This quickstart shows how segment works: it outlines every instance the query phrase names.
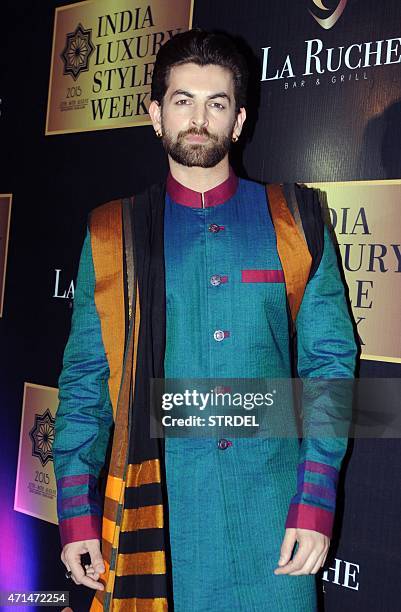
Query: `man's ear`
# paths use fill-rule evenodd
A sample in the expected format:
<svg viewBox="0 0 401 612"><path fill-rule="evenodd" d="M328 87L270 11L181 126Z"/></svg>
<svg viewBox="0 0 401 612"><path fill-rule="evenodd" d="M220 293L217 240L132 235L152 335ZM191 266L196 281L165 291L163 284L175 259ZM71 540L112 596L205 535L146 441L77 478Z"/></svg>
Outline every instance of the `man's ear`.
<svg viewBox="0 0 401 612"><path fill-rule="evenodd" d="M238 139L240 135L241 134L243 125L246 119L246 111L244 107L241 107L237 115L237 116L233 132L233 136L236 136Z"/></svg>
<svg viewBox="0 0 401 612"><path fill-rule="evenodd" d="M155 132L161 132L161 107L158 101L154 100L150 103L148 111L154 128Z"/></svg>

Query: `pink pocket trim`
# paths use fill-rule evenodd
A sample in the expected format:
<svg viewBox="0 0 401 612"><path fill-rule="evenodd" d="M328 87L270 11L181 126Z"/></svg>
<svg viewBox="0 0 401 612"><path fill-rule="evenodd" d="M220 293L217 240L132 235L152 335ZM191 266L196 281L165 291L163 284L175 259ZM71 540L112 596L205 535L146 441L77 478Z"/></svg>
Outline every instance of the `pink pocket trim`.
<svg viewBox="0 0 401 612"><path fill-rule="evenodd" d="M283 270L241 270L241 282L247 283L251 283L256 282L279 283L284 282L284 274Z"/></svg>

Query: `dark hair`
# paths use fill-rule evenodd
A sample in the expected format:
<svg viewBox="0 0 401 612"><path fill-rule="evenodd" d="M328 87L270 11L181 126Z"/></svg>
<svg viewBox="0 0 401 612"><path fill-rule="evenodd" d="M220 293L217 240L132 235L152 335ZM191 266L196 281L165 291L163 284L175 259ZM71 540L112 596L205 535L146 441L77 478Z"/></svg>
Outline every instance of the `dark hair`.
<svg viewBox="0 0 401 612"><path fill-rule="evenodd" d="M151 100L157 100L161 105L168 86L168 80L171 68L186 63L194 63L200 66L214 64L230 70L233 76L236 111L245 106L248 77L248 68L244 58L237 48L233 40L228 35L217 33L212 33L199 29L193 29L178 34L161 46L157 54L153 73L151 91Z"/></svg>

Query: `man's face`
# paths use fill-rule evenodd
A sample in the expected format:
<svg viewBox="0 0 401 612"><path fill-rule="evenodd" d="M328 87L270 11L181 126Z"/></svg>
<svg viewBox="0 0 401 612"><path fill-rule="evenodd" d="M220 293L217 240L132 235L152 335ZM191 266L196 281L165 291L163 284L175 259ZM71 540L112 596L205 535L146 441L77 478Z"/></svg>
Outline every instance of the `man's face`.
<svg viewBox="0 0 401 612"><path fill-rule="evenodd" d="M162 142L168 154L178 163L186 166L213 167L227 155L234 134L239 135L245 115L244 108L238 115L235 111L234 85L231 71L216 65L198 66L192 62L171 68L168 86L161 109L155 110L162 134Z"/></svg>

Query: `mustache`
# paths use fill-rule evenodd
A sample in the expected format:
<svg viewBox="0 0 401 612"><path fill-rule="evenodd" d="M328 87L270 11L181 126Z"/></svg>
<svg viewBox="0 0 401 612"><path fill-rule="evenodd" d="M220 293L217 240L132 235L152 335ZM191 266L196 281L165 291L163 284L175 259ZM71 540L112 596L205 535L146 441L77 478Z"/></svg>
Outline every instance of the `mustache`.
<svg viewBox="0 0 401 612"><path fill-rule="evenodd" d="M205 136L210 138L211 140L218 141L218 137L216 135L212 134L205 128L196 128L194 127L187 130L179 132L177 139L178 140L180 140L184 138L188 135Z"/></svg>

